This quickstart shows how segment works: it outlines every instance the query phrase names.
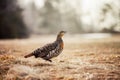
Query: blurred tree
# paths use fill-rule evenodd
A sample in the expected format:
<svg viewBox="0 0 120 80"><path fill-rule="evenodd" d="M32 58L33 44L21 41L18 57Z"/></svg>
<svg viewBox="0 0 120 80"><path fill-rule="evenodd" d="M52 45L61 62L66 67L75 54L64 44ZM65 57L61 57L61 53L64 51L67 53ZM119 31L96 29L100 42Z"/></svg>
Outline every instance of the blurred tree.
<svg viewBox="0 0 120 80"><path fill-rule="evenodd" d="M103 19L102 17L99 22L101 23L99 24L103 24L106 20L107 21L108 16L109 17L114 20L113 21L113 23L112 21L110 25L108 25L109 27L104 26L106 27L102 29L102 32L107 32L116 33L120 33L120 11L116 11L116 7L111 3L108 4L107 2L106 5L105 3L101 10L101 14L103 15Z"/></svg>
<svg viewBox="0 0 120 80"><path fill-rule="evenodd" d="M39 13L40 13L40 17L42 17L42 22L40 24L40 29L42 27L49 30L50 31L46 31L52 33L53 33L60 30L61 28L61 24L60 26L61 22L60 18L61 16L59 11L53 4L53 2L56 3L56 0L46 0L45 3L44 7L41 9Z"/></svg>
<svg viewBox="0 0 120 80"><path fill-rule="evenodd" d="M21 15L22 9L19 8L16 3L18 1L14 0L1 0L0 5L0 38L24 38L29 36L28 30L22 20L22 16Z"/></svg>
<svg viewBox="0 0 120 80"><path fill-rule="evenodd" d="M39 28L49 33L55 33L61 30L66 30L70 32L77 33L78 33L82 32L81 23L79 16L76 11L73 7L72 8L70 4L65 1L61 0L45 0L45 5L44 3L43 9L42 7L39 11L39 18L41 18L41 22L39 22Z"/></svg>

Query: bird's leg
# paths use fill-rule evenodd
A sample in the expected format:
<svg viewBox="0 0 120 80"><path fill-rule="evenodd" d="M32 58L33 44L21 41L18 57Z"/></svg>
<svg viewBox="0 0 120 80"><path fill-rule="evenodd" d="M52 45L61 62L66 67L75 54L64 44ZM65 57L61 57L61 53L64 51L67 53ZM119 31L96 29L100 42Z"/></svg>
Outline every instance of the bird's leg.
<svg viewBox="0 0 120 80"><path fill-rule="evenodd" d="M46 59L47 61L52 62L52 60L48 59Z"/></svg>
<svg viewBox="0 0 120 80"><path fill-rule="evenodd" d="M48 59L50 58L44 57L42 58L47 61L52 62L52 60Z"/></svg>

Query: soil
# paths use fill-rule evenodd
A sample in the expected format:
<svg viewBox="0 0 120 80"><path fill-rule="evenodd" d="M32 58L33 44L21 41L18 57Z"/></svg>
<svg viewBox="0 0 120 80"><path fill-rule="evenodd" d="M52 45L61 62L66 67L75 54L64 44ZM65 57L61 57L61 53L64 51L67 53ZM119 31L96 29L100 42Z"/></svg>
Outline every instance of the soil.
<svg viewBox="0 0 120 80"><path fill-rule="evenodd" d="M0 40L0 80L120 80L120 36L118 35L112 35L108 37L100 38L93 38L89 36L87 38L79 35L72 35L74 36L66 35L63 39L65 44L63 52L57 57L52 59L52 63L44 60L40 58L35 58L34 56L29 58L24 58L25 55L46 44L54 41L56 37L57 36L51 35L43 35L41 36L34 36L28 39L18 39L4 40Z"/></svg>

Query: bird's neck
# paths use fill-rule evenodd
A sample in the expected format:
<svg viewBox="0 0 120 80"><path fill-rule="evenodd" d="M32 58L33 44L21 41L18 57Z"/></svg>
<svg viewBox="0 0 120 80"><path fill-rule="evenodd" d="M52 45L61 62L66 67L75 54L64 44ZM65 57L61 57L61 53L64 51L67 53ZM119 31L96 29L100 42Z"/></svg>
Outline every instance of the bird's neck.
<svg viewBox="0 0 120 80"><path fill-rule="evenodd" d="M58 35L56 41L60 41L61 43L62 39L61 36Z"/></svg>
<svg viewBox="0 0 120 80"><path fill-rule="evenodd" d="M64 43L62 39L62 37L58 36L57 37L56 42L59 43L60 43L60 48L63 49L64 45Z"/></svg>

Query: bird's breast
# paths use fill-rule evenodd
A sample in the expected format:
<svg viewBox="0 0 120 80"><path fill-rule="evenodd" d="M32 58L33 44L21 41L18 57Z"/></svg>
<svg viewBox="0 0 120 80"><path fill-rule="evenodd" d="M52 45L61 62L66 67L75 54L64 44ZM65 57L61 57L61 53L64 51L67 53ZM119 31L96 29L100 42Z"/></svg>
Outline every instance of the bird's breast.
<svg viewBox="0 0 120 80"><path fill-rule="evenodd" d="M64 43L62 41L60 44L61 49L63 49L64 45Z"/></svg>

